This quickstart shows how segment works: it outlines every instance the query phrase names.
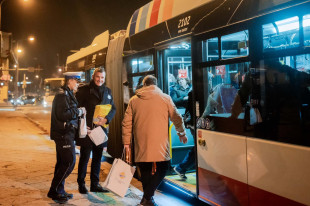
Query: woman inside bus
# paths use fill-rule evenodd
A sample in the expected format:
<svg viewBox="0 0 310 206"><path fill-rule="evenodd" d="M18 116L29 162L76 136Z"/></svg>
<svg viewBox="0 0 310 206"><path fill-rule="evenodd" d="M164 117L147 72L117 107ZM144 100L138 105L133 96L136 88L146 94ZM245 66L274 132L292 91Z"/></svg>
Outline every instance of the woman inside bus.
<svg viewBox="0 0 310 206"><path fill-rule="evenodd" d="M186 108L187 103L188 99L188 94L191 89L190 82L191 81L187 78L177 78L177 84L173 85L175 86L170 87L170 95L173 101L178 108L183 107L181 108Z"/></svg>

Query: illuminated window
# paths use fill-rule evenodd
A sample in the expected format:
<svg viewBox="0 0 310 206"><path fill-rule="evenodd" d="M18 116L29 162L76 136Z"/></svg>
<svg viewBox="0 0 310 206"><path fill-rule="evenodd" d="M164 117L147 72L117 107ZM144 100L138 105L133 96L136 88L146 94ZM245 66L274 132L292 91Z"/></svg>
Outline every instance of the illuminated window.
<svg viewBox="0 0 310 206"><path fill-rule="evenodd" d="M303 21L304 37L304 45L306 46L310 46L310 14L306 15L303 17Z"/></svg>
<svg viewBox="0 0 310 206"><path fill-rule="evenodd" d="M152 71L154 70L153 61L153 56L149 55L150 56L146 56L137 58L131 60L131 71L132 73L136 73Z"/></svg>
<svg viewBox="0 0 310 206"><path fill-rule="evenodd" d="M202 42L202 60L203 62L208 61L218 60L219 58L218 38L213 38L206 40Z"/></svg>
<svg viewBox="0 0 310 206"><path fill-rule="evenodd" d="M239 32L223 36L222 35L221 41L222 55L222 59L236 58L237 57L246 56L249 54L248 39L248 30L244 30Z"/></svg>
<svg viewBox="0 0 310 206"><path fill-rule="evenodd" d="M292 17L290 18L263 25L263 47L264 51L268 51L279 50L297 47L299 46L299 24L298 17Z"/></svg>

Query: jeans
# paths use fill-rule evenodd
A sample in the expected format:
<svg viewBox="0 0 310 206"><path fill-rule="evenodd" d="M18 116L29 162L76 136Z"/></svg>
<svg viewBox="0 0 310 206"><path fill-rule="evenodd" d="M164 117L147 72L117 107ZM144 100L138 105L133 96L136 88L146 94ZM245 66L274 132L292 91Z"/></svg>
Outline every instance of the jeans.
<svg viewBox="0 0 310 206"><path fill-rule="evenodd" d="M85 179L87 171L87 166L90 156L91 150L93 154L91 166L91 173L90 175L91 185L95 185L99 184L99 178L101 163L103 148L94 146L92 147L85 147L81 146L80 151L80 156L78 168L78 177L77 181L79 185L81 185L85 184Z"/></svg>
<svg viewBox="0 0 310 206"><path fill-rule="evenodd" d="M182 174L185 174L187 170L194 166L195 164L195 157L194 146L193 148L189 150L187 154L181 163L176 166L176 170Z"/></svg>

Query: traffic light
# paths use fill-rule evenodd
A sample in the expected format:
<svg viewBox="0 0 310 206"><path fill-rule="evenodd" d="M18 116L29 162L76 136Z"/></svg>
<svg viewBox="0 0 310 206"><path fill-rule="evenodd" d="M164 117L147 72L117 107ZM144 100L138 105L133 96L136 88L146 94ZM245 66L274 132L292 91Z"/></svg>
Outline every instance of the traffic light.
<svg viewBox="0 0 310 206"><path fill-rule="evenodd" d="M3 73L2 68L0 71L0 79L2 77Z"/></svg>

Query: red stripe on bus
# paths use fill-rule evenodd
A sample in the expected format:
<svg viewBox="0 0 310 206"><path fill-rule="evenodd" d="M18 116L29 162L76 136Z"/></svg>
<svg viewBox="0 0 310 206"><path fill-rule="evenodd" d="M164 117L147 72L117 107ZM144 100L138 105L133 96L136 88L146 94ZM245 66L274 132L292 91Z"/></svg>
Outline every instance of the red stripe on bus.
<svg viewBox="0 0 310 206"><path fill-rule="evenodd" d="M279 205L284 206L306 206L303 204L295 201L255 187L248 185L247 184L227 177L198 167L198 184L199 192L198 196L206 201L216 205L241 205L262 206L260 205L269 206Z"/></svg>
<svg viewBox="0 0 310 206"><path fill-rule="evenodd" d="M158 22L158 18L159 10L161 2L161 0L154 0L152 11L150 19L150 22L149 27L151 27L157 24Z"/></svg>

